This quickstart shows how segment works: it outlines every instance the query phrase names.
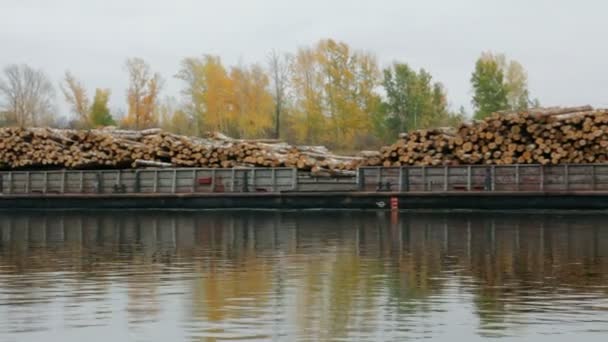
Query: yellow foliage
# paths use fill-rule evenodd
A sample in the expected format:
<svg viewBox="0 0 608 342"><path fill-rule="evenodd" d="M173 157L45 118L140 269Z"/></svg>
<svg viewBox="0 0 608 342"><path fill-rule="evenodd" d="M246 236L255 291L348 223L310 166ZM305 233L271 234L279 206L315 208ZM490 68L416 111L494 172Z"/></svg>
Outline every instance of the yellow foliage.
<svg viewBox="0 0 608 342"><path fill-rule="evenodd" d="M152 74L150 67L145 61L139 58L127 59L126 65L130 80L130 84L127 93L127 98L129 107L127 116L123 119L123 125L129 127L133 127L138 129L151 127L158 123L157 112L157 101L161 86L161 76L157 73Z"/></svg>
<svg viewBox="0 0 608 342"><path fill-rule="evenodd" d="M89 117L89 99L87 95L86 90L82 83L75 78L69 71L66 71L64 80L65 84L59 84L66 101L70 104L72 112L76 114L81 125L84 127L90 126Z"/></svg>
<svg viewBox="0 0 608 342"><path fill-rule="evenodd" d="M231 77L234 88L234 107L236 123L236 127L238 127L238 136L245 138L260 137L272 127L272 115L274 106L272 96L268 90L269 80L263 69L258 65L253 65L249 70L236 67L231 70Z"/></svg>
<svg viewBox="0 0 608 342"><path fill-rule="evenodd" d="M220 131L236 137L261 137L272 127L273 98L269 90L269 78L259 65L254 65L249 68L233 67L229 74L222 64L219 57L207 55L202 58L187 58L182 63L182 68L176 77L188 82L188 88L183 92L191 101L191 110L197 122L197 130L199 134L209 131Z"/></svg>
<svg viewBox="0 0 608 342"><path fill-rule="evenodd" d="M316 144L320 143L333 144L338 147L345 148L357 147L360 136L368 135L372 127L372 117L378 107L379 99L373 90L379 83L380 74L375 58L368 54L351 51L347 44L329 39L320 41L313 49L305 48L299 50L294 61L292 81L296 98L296 106L292 120L298 141Z"/></svg>
<svg viewBox="0 0 608 342"><path fill-rule="evenodd" d="M322 98L323 96L322 83L315 54L313 50L308 48L303 48L298 51L292 66L292 85L294 89L296 101L291 121L297 141L312 144L320 143L324 140L323 133L325 125L325 118L322 111Z"/></svg>
<svg viewBox="0 0 608 342"><path fill-rule="evenodd" d="M281 109L286 115L290 139L298 143L317 144L329 144L335 147L351 149L365 147L376 121L380 98L374 89L380 85L380 73L375 57L367 53L354 51L345 43L328 40L322 40L313 47L301 48L290 62L289 94L281 94ZM258 65L233 67L226 69L218 56L205 55L199 58L185 58L177 77L188 83L183 92L189 102L185 109L194 120L195 132L199 134L209 131L220 131L236 137L251 138L265 136L272 132L277 102L270 91L270 80L266 71Z"/></svg>

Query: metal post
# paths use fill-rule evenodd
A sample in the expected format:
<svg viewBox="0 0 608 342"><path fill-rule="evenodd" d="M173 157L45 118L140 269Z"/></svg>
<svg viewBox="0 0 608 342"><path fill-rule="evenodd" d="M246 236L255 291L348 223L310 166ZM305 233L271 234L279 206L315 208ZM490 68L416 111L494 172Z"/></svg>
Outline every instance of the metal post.
<svg viewBox="0 0 608 342"><path fill-rule="evenodd" d="M272 188L272 192L276 192L276 168L272 168L271 171L271 181L272 185L271 190Z"/></svg>
<svg viewBox="0 0 608 342"><path fill-rule="evenodd" d="M409 167L406 167L404 170L404 190L405 192L409 192Z"/></svg>
<svg viewBox="0 0 608 342"><path fill-rule="evenodd" d="M10 172L8 174L8 189L7 193L12 193L13 185L13 174L14 173Z"/></svg>
<svg viewBox="0 0 608 342"><path fill-rule="evenodd" d="M84 189L84 180L83 171L80 171L79 174L79 192L82 193Z"/></svg>
<svg viewBox="0 0 608 342"><path fill-rule="evenodd" d="M135 177L134 192L139 193L140 191L140 172L137 170L135 170Z"/></svg>
<svg viewBox="0 0 608 342"><path fill-rule="evenodd" d="M421 167L422 179L423 191L427 191L426 172L426 167L424 166Z"/></svg>
<svg viewBox="0 0 608 342"><path fill-rule="evenodd" d="M444 179L443 183L444 187L443 188L445 192L447 192L449 188L448 181L449 183L449 170L447 165L445 166L444 167Z"/></svg>
<svg viewBox="0 0 608 342"><path fill-rule="evenodd" d="M30 186L31 182L30 177L30 173L28 170L26 173L25 193L29 193L30 191Z"/></svg>
<svg viewBox="0 0 608 342"><path fill-rule="evenodd" d="M520 182L519 165L515 165L515 176L516 190L519 191L520 187Z"/></svg>
<svg viewBox="0 0 608 342"><path fill-rule="evenodd" d="M403 169L401 166L399 169L399 173L398 178L399 176L398 183L398 191L401 192L403 191Z"/></svg>
<svg viewBox="0 0 608 342"><path fill-rule="evenodd" d="M544 167L542 164L539 169L540 171L540 191L544 191Z"/></svg>
<svg viewBox="0 0 608 342"><path fill-rule="evenodd" d="M63 171L62 169L62 174L61 189L61 193L65 193L66 183L66 173L65 168Z"/></svg>
<svg viewBox="0 0 608 342"><path fill-rule="evenodd" d="M248 185L248 178L249 172L246 168L243 173L243 182L241 192L245 192L243 193L249 192Z"/></svg>
<svg viewBox="0 0 608 342"><path fill-rule="evenodd" d="M255 192L257 180L256 177L256 170L254 167L252 170L252 185L254 189Z"/></svg>
<svg viewBox="0 0 608 342"><path fill-rule="evenodd" d="M293 168L292 171L292 190L297 190L298 182L298 173L296 168ZM359 174L359 169L358 172L357 174Z"/></svg>
<svg viewBox="0 0 608 342"><path fill-rule="evenodd" d="M195 169L193 170L192 171L192 184L191 191L193 194L196 190L197 180L196 173L197 175L197 170Z"/></svg>
<svg viewBox="0 0 608 342"><path fill-rule="evenodd" d="M211 171L211 192L215 192L216 184L216 171L217 170L213 169Z"/></svg>
<svg viewBox="0 0 608 342"><path fill-rule="evenodd" d="M154 170L154 178L153 189L153 193L157 193L158 189L159 178L158 175L158 170Z"/></svg>
<svg viewBox="0 0 608 342"><path fill-rule="evenodd" d="M236 173L235 168L232 168L231 171L231 180L230 191L233 192L234 192L235 188Z"/></svg>
<svg viewBox="0 0 608 342"><path fill-rule="evenodd" d="M467 166L467 191L471 191L471 166Z"/></svg>
<svg viewBox="0 0 608 342"><path fill-rule="evenodd" d="M172 188L171 192L174 193L176 193L177 179L177 169L175 169L173 170L172 183Z"/></svg>
<svg viewBox="0 0 608 342"><path fill-rule="evenodd" d="M565 165L564 166L564 180L565 190L568 191L569 189L569 169L567 164Z"/></svg>
<svg viewBox="0 0 608 342"><path fill-rule="evenodd" d="M365 187L365 174L364 170L366 170L362 167L359 167L357 170L357 180L358 190L360 191L364 191Z"/></svg>
<svg viewBox="0 0 608 342"><path fill-rule="evenodd" d="M495 191L495 165L492 165L491 168L491 187L490 189L492 192Z"/></svg>
<svg viewBox="0 0 608 342"><path fill-rule="evenodd" d="M43 185L43 193L47 194L48 184L48 172L45 171L43 174L44 174Z"/></svg>
<svg viewBox="0 0 608 342"><path fill-rule="evenodd" d="M596 188L596 165L594 164L595 165L591 165L591 181L592 189L590 190L595 190Z"/></svg>
<svg viewBox="0 0 608 342"><path fill-rule="evenodd" d="M96 173L97 187L97 193L102 193L103 191L103 172L98 172Z"/></svg>
<svg viewBox="0 0 608 342"><path fill-rule="evenodd" d="M382 167L378 167L377 182L377 187L376 191L381 190L382 188L381 182L382 180Z"/></svg>

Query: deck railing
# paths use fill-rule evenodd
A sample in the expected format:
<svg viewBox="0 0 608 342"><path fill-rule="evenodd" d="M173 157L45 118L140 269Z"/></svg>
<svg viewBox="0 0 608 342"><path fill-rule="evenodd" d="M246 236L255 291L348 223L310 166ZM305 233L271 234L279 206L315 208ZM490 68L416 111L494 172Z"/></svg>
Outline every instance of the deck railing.
<svg viewBox="0 0 608 342"><path fill-rule="evenodd" d="M276 192L294 190L297 185L297 171L292 168L249 168L227 169L199 168L179 168L175 169L108 170L93 170L13 171L0 172L0 194L69 193L100 194L121 193L193 193L216 192Z"/></svg>
<svg viewBox="0 0 608 342"><path fill-rule="evenodd" d="M538 165L515 165L424 167L363 167L358 169L356 178L317 179L308 175L299 174L295 168L249 168L227 169L195 168L121 170L90 170L0 171L0 194L56 194L71 193L94 194L129 193L198 193L221 192L236 193L259 192L308 191L321 192L325 191L418 192L469 192L473 191L490 192L512 192L533 191L537 192L590 191L608 191L608 164L546 166Z"/></svg>
<svg viewBox="0 0 608 342"><path fill-rule="evenodd" d="M531 191L549 192L554 191L608 191L608 164L579 164L575 165L498 165L423 167L360 167L357 174L358 191L434 192L471 191L506 192Z"/></svg>

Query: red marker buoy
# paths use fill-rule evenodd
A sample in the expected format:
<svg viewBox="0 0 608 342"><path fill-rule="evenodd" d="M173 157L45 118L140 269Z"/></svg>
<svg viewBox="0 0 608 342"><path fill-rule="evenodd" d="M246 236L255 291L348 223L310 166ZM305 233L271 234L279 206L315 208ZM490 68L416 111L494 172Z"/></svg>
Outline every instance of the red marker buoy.
<svg viewBox="0 0 608 342"><path fill-rule="evenodd" d="M398 198L396 197L391 197L390 200L390 204L391 210L397 210L399 209Z"/></svg>

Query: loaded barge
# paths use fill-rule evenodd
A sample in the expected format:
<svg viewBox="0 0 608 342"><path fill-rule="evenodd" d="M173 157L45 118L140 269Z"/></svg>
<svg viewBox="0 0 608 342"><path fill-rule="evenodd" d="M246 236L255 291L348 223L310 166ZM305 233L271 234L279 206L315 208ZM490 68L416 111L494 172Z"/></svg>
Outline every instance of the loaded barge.
<svg viewBox="0 0 608 342"><path fill-rule="evenodd" d="M496 209L608 209L608 164L549 165L521 165L448 166L430 167L360 167L352 177L315 177L292 168L166 168L111 170L0 171L0 209L276 209Z"/></svg>

